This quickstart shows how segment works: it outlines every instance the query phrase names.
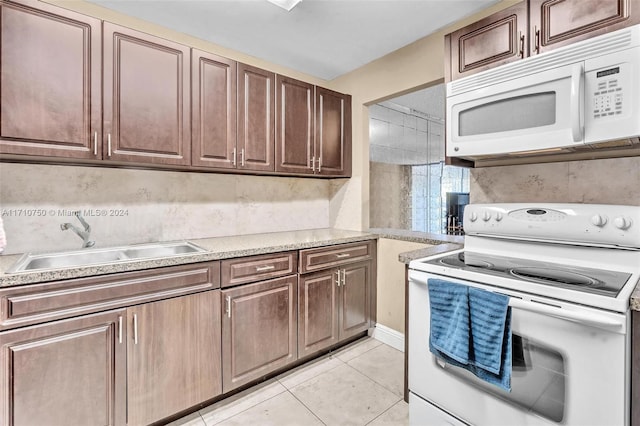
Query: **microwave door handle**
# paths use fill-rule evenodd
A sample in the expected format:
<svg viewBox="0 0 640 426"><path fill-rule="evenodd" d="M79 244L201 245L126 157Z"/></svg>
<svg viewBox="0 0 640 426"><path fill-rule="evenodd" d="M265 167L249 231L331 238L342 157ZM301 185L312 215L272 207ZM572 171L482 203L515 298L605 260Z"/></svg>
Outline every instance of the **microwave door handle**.
<svg viewBox="0 0 640 426"><path fill-rule="evenodd" d="M572 67L570 105L571 125L573 141L575 142L579 142L583 140L583 130L581 112L581 96L583 85L584 74L583 69L583 64L579 63Z"/></svg>
<svg viewBox="0 0 640 426"><path fill-rule="evenodd" d="M514 298L510 298L509 305L513 308L526 310L532 312L563 319L574 322L612 329L623 329L624 323L604 316L592 313L584 313L565 309L540 303L529 302Z"/></svg>

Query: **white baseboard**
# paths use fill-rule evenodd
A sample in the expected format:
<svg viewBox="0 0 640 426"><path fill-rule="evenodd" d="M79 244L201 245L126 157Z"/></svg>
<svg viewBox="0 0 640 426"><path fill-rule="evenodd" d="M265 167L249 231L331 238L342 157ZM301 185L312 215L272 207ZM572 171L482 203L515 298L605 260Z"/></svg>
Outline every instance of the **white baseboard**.
<svg viewBox="0 0 640 426"><path fill-rule="evenodd" d="M404 352L404 338L405 340L404 334L385 326L377 323L373 331L370 335L374 338L400 351Z"/></svg>

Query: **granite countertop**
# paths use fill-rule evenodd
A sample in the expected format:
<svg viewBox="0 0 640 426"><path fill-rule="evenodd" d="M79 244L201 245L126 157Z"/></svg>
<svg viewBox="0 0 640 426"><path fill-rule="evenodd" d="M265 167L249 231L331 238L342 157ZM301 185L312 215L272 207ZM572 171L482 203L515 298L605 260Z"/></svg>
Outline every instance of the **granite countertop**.
<svg viewBox="0 0 640 426"><path fill-rule="evenodd" d="M188 239L207 251L170 257L129 261L79 267L74 267L7 274L6 272L22 255L0 255L0 287L19 285L123 272L170 266L239 257L326 246L330 245L378 239L377 234L337 229L317 229L309 230L271 233L198 239Z"/></svg>
<svg viewBox="0 0 640 426"><path fill-rule="evenodd" d="M461 245L464 245L464 236L459 236L439 234L427 233L415 231L384 228L372 228L368 231L375 234L380 238L394 239L398 240L435 245L440 245L449 243Z"/></svg>

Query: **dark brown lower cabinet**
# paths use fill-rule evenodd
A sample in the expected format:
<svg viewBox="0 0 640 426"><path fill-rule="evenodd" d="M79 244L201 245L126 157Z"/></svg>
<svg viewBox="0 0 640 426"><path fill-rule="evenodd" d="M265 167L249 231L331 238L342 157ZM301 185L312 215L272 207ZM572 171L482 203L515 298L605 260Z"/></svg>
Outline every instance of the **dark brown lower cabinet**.
<svg viewBox="0 0 640 426"><path fill-rule="evenodd" d="M146 425L177 413L221 394L220 347L220 289L131 307L127 311L127 326L129 331L127 342L127 392L128 398L127 425Z"/></svg>
<svg viewBox="0 0 640 426"><path fill-rule="evenodd" d="M227 392L242 385L250 382L293 362L298 358L296 342L297 304L297 274L284 277L222 290L222 298L225 306L222 318L222 338L223 392Z"/></svg>
<svg viewBox="0 0 640 426"><path fill-rule="evenodd" d="M324 270L300 276L299 289L298 350L300 358L310 355L367 330L370 324L370 294L372 265L371 261L365 261Z"/></svg>
<svg viewBox="0 0 640 426"><path fill-rule="evenodd" d="M51 426L88 425L126 425L126 330L120 326L126 318L126 309L112 311L8 331L0 333L0 361L3 367L0 371L1 424L6 426L45 425Z"/></svg>

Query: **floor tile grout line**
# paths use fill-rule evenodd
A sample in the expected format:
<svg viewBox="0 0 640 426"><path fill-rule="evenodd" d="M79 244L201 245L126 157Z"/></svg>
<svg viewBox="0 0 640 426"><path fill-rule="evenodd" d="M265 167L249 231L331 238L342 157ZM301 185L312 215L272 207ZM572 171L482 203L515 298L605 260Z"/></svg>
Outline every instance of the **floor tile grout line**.
<svg viewBox="0 0 640 426"><path fill-rule="evenodd" d="M397 394L396 392L385 385L385 384L381 383L373 377L371 377L364 372L355 367L348 363L353 360L349 360L351 361L345 363L345 364L351 368L374 382L393 394L401 398L402 398L402 396Z"/></svg>
<svg viewBox="0 0 640 426"><path fill-rule="evenodd" d="M327 426L327 424L323 422L321 418L309 407L302 401L290 390L287 391L299 402L310 412L312 413L314 417L316 417L321 424Z"/></svg>
<svg viewBox="0 0 640 426"><path fill-rule="evenodd" d="M280 384L284 389L284 390L273 395L272 396L250 406L240 411L229 417L227 417L210 425L210 424L205 421L206 426L214 426L239 415L258 405L270 400L288 391L288 390L284 385ZM255 391L251 391L246 395L250 395ZM248 388L248 390L252 388Z"/></svg>
<svg viewBox="0 0 640 426"><path fill-rule="evenodd" d="M402 398L399 399L399 400L394 403L388 408L381 413L365 425L369 425L379 418L392 409L400 402L402 401Z"/></svg>
<svg viewBox="0 0 640 426"><path fill-rule="evenodd" d="M298 383L296 385L291 388L288 387L278 379L276 379L285 389L290 390L304 383L325 373L333 370L336 368L340 367L340 365L331 368L327 370L321 371L321 372ZM343 361L338 359L342 364L346 364L347 363ZM334 359L330 357L326 360L330 359Z"/></svg>

